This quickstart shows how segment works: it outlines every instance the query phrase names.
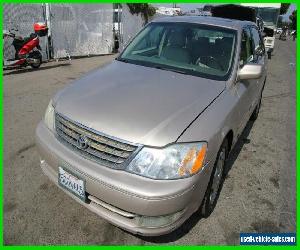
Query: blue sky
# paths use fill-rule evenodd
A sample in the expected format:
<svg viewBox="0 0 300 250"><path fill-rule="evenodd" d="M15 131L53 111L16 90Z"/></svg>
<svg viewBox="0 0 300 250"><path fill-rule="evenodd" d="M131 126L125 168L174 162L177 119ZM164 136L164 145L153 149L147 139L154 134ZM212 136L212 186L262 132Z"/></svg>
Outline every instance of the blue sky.
<svg viewBox="0 0 300 250"><path fill-rule="evenodd" d="M196 9L197 7L201 7L206 4L205 3L201 3L197 4L193 3L190 4L186 3L176 3L177 6L182 7L180 8L184 11L190 11L188 10ZM288 20L289 18L289 16L296 7L296 5L292 3L286 15L284 15L284 20ZM166 4L152 4L155 6L159 6L172 7L173 5L174 4L170 4L164 3ZM213 4L211 3L206 3L209 4Z"/></svg>

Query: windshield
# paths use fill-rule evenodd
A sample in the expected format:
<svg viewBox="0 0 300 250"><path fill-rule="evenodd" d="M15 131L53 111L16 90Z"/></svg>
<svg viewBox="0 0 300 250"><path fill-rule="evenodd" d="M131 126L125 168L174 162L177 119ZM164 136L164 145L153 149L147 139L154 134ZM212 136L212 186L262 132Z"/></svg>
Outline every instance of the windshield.
<svg viewBox="0 0 300 250"><path fill-rule="evenodd" d="M145 29L140 32L124 51L118 59L130 63L139 64L145 66L159 68L165 70L170 70L185 74L199 76L211 79L222 80L227 80L230 73L234 55L236 40L236 31L214 26L185 23L150 23Z"/></svg>
<svg viewBox="0 0 300 250"><path fill-rule="evenodd" d="M279 14L279 9L271 8L258 8L258 13L259 15L263 20L266 26L276 26Z"/></svg>

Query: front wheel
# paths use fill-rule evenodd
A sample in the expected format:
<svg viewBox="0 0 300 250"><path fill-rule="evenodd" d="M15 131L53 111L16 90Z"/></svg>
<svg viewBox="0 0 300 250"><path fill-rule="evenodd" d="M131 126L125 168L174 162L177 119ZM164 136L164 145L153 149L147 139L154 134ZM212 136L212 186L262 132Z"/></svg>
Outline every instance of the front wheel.
<svg viewBox="0 0 300 250"><path fill-rule="evenodd" d="M34 59L35 62L31 63L30 64L31 67L35 69L39 68L42 63L42 56L40 52L39 51L35 51L31 53L31 58Z"/></svg>
<svg viewBox="0 0 300 250"><path fill-rule="evenodd" d="M228 153L228 140L226 139L225 138L218 152L216 161L214 165L210 179L202 204L201 209L201 213L203 217L207 218L213 211L216 205L221 189L224 180L225 174L224 176L225 164Z"/></svg>

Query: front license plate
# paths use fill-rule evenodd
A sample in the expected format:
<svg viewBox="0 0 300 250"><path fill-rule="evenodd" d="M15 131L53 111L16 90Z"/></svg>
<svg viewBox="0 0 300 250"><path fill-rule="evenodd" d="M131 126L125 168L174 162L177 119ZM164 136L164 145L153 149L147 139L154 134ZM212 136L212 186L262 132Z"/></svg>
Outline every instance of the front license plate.
<svg viewBox="0 0 300 250"><path fill-rule="evenodd" d="M84 201L86 201L85 186L85 181L81 179L77 176L74 174L69 172L63 168L61 167L59 167L58 181L59 185L66 189L75 195L79 198Z"/></svg>

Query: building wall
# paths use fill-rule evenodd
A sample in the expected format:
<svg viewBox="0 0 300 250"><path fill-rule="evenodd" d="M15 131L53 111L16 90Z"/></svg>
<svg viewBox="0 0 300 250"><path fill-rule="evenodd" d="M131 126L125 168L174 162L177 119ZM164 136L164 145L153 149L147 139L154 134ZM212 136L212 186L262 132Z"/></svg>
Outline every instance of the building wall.
<svg viewBox="0 0 300 250"><path fill-rule="evenodd" d="M83 56L105 54L112 53L114 45L114 35L113 30L114 26L113 19L113 4L4 4L4 29L18 28L17 35L28 36L33 32L33 24L36 22L48 22L51 46L48 43L48 37L42 37L40 40L43 53L43 59L48 59L47 54L48 46L52 48L53 52L52 57L59 58L71 56ZM129 10L126 4L122 4L121 22L120 29L120 49L144 27L144 21L141 15L132 15ZM4 45L4 59L14 58L14 50L11 38L5 38Z"/></svg>
<svg viewBox="0 0 300 250"><path fill-rule="evenodd" d="M121 29L120 49L122 50L127 43L142 29L144 25L144 21L141 15L132 15L129 10L129 9L126 4L122 4L122 13L121 18L122 22Z"/></svg>
<svg viewBox="0 0 300 250"><path fill-rule="evenodd" d="M113 40L113 8L112 4L50 4L51 36L53 44L54 54L55 58L65 57L69 55L72 56L82 56L104 54L112 53L114 41Z"/></svg>

